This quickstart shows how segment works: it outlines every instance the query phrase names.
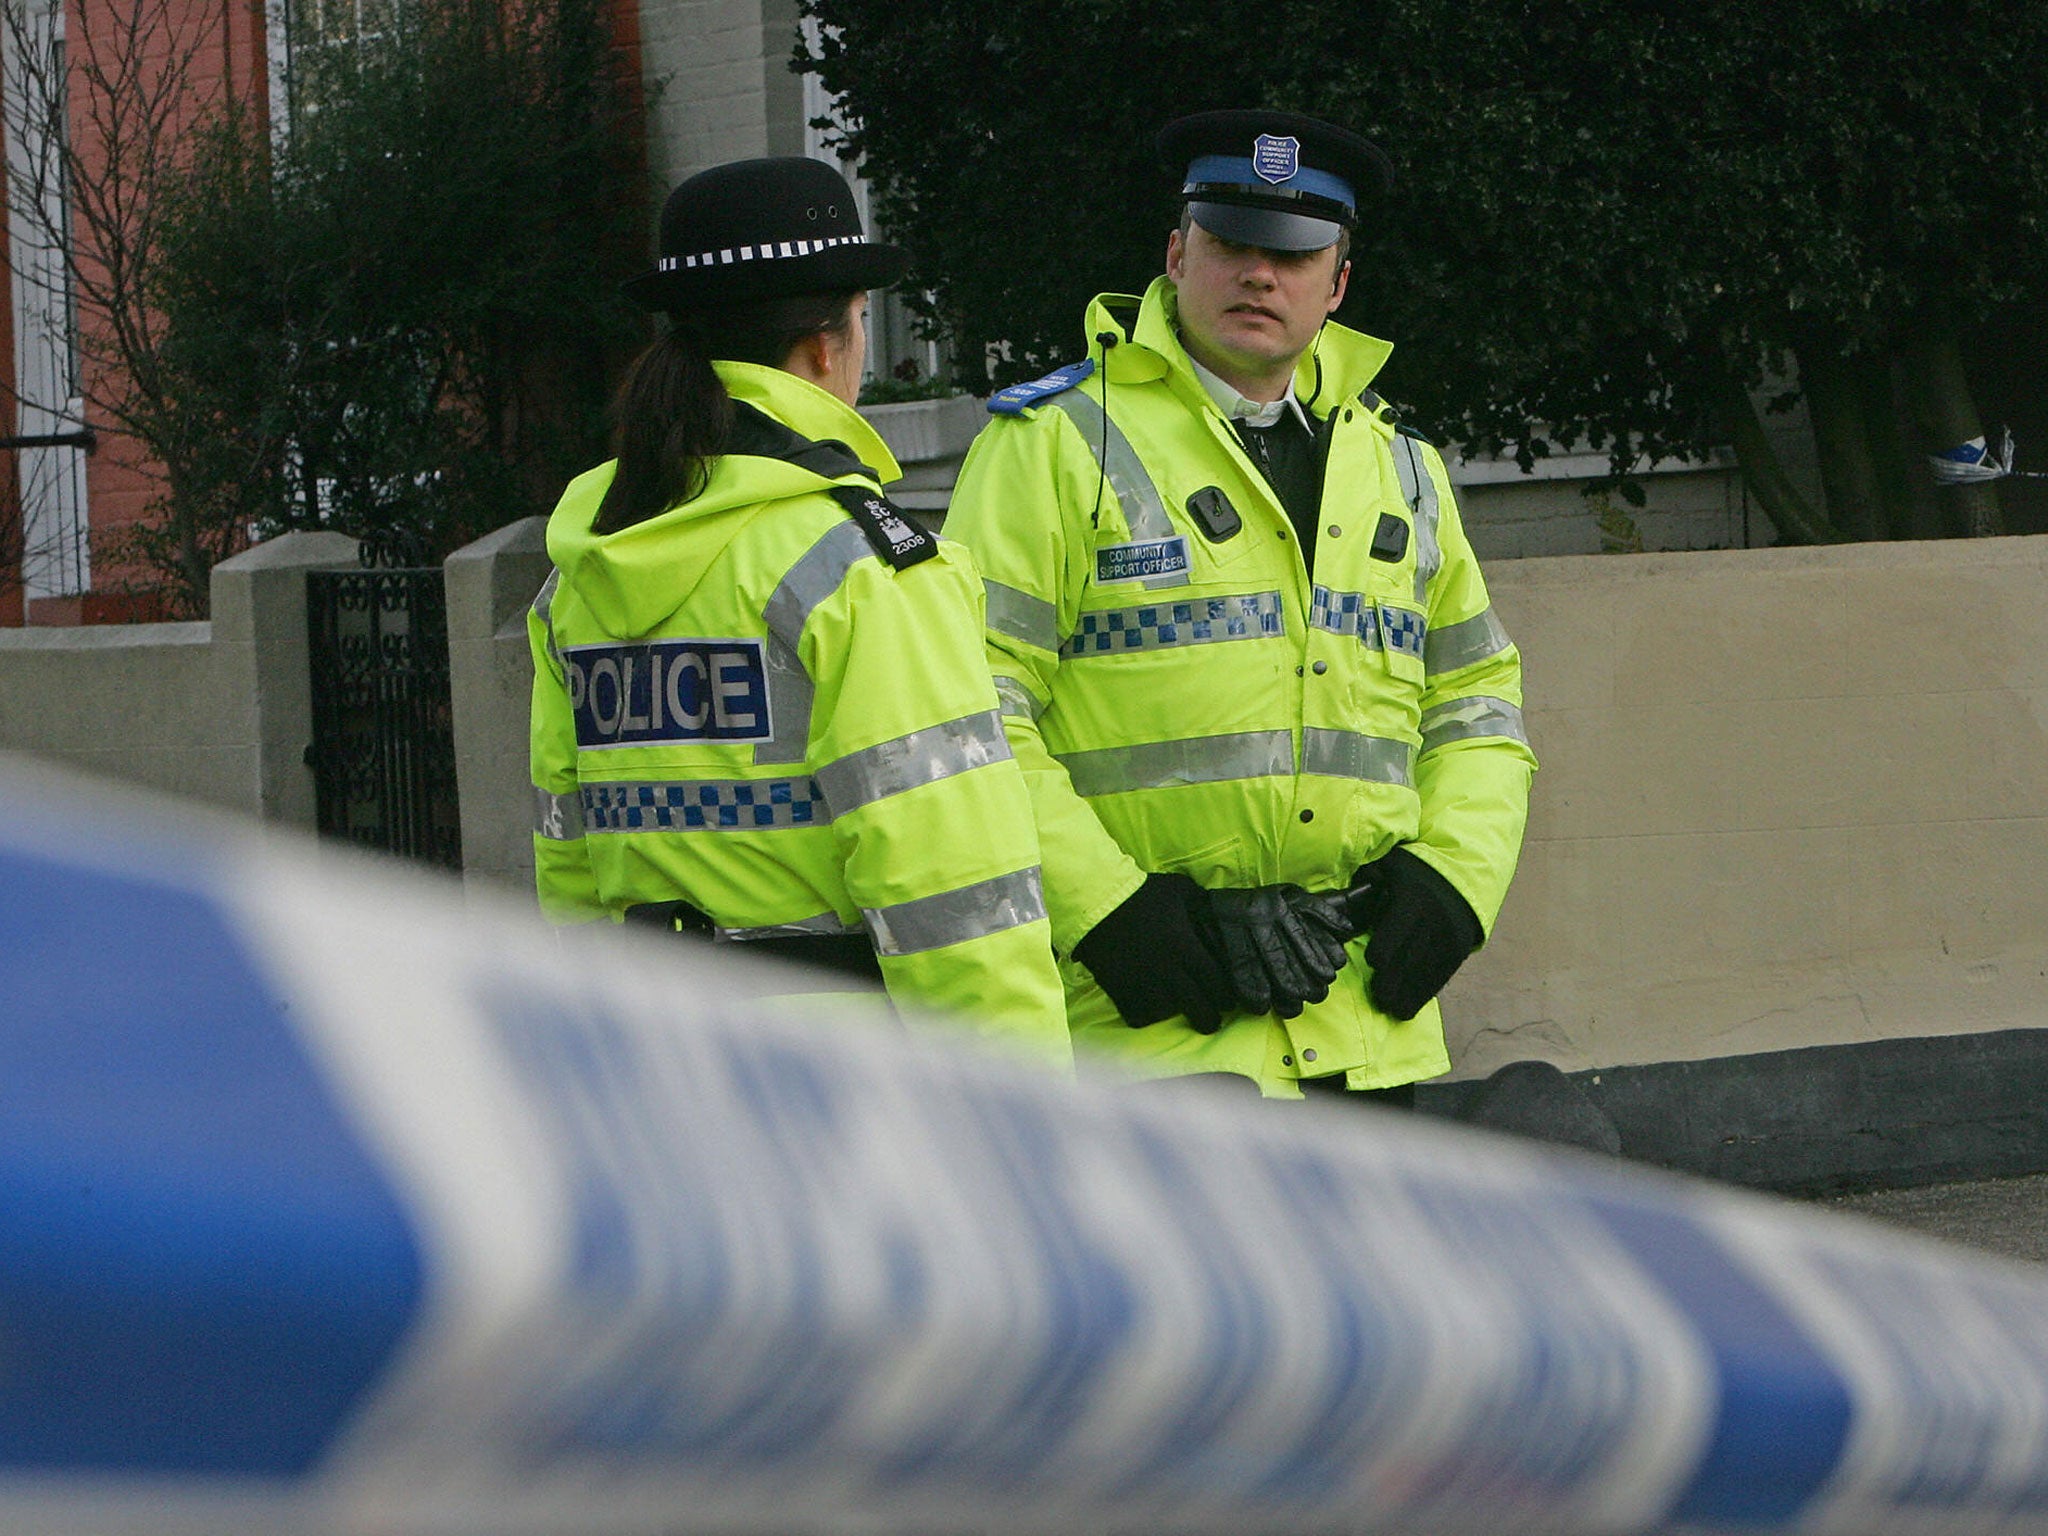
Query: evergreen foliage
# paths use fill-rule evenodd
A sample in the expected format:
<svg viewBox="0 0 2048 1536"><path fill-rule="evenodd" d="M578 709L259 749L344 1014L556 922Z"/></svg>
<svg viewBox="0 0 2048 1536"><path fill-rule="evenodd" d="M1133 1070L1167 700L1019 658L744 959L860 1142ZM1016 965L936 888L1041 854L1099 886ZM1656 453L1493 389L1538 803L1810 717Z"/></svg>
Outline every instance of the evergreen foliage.
<svg viewBox="0 0 2048 1536"><path fill-rule="evenodd" d="M248 540L294 529L331 528L362 538L402 562L433 562L483 532L548 507L566 477L602 456L605 367L631 335L615 286L631 254L624 218L633 210L616 104L609 100L597 0L436 0L398 7L384 35L298 53L293 66L294 120L287 135L232 102L211 116L183 173L162 192L156 255L143 275L159 327L130 426L166 471L157 517L122 533L113 553L164 577L200 612L209 566Z"/></svg>
<svg viewBox="0 0 2048 1536"><path fill-rule="evenodd" d="M1704 0L1388 0L1365 11L1339 0L1265 7L1185 0L1164 12L1096 0L1044 0L1026 9L932 0L918 29L901 27L891 0L803 0L826 38L809 65L842 97L886 226L912 247L931 322L950 336L965 386L985 390L1079 354L1079 307L1094 290L1137 290L1159 269L1173 204L1150 138L1173 115L1217 105L1282 104L1366 132L1396 160L1398 189L1364 217L1344 320L1398 341L1386 385L1437 432L1529 461L1570 445L1610 450L1617 478L1641 464L1734 442L1755 495L1787 541L2000 531L1999 495L1989 484L1932 495L1918 458L1983 431L1964 366L1973 334L2048 298L2048 10L2019 0L1800 0L1781 6ZM1769 377L1794 379L1812 416L1828 504L1809 505L1776 462L1753 401Z"/></svg>

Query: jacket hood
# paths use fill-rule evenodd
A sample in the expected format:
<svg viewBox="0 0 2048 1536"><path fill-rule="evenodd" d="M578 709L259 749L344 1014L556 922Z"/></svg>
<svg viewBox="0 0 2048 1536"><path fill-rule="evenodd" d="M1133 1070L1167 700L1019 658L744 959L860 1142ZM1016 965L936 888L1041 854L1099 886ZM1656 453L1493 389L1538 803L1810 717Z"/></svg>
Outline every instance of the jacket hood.
<svg viewBox="0 0 2048 1536"><path fill-rule="evenodd" d="M1213 404L1197 377L1177 333L1177 293L1171 281L1163 275L1155 279L1143 295L1102 294L1091 303L1086 324L1092 355L1102 356L1097 338L1108 331L1120 338L1105 360L1106 381L1110 386L1164 378L1194 409ZM1296 391L1317 415L1326 415L1339 402L1357 397L1378 374L1393 349L1391 343L1327 320L1296 368Z"/></svg>
<svg viewBox="0 0 2048 1536"><path fill-rule="evenodd" d="M574 591L603 630L623 639L649 634L692 595L703 573L755 517L773 514L774 504L849 483L883 485L900 478L901 470L883 440L857 412L823 389L780 369L718 360L713 366L736 404L734 435L700 495L631 527L601 536L591 526L615 472L615 460L573 479L548 521L547 549L565 588ZM678 560L678 535L688 530L689 563Z"/></svg>

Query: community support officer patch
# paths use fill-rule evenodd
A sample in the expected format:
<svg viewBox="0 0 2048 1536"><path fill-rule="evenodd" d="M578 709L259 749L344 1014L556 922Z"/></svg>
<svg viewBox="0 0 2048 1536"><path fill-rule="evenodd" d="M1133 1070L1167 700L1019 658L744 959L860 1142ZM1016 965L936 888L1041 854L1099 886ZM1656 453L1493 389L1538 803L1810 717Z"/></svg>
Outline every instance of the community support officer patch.
<svg viewBox="0 0 2048 1536"><path fill-rule="evenodd" d="M912 522L903 511L878 492L842 485L829 492L859 528L877 555L898 570L933 557L938 551L937 540L932 534Z"/></svg>
<svg viewBox="0 0 2048 1536"><path fill-rule="evenodd" d="M1169 538L1103 546L1096 550L1096 583L1101 584L1138 580L1185 573L1190 569L1188 542L1184 535Z"/></svg>
<svg viewBox="0 0 2048 1536"><path fill-rule="evenodd" d="M600 748L688 742L756 742L773 740L763 643L756 638L666 640L639 644L578 646L565 649L562 655L579 748Z"/></svg>

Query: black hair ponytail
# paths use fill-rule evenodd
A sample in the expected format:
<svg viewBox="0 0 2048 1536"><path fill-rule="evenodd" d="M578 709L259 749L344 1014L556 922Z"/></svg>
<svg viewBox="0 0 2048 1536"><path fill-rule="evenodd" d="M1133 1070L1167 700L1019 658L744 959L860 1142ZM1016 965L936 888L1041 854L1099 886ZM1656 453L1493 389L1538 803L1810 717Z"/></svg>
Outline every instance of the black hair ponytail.
<svg viewBox="0 0 2048 1536"><path fill-rule="evenodd" d="M715 461L725 452L732 433L733 402L711 364L714 358L783 367L800 341L817 334L844 334L850 329L853 292L772 299L718 310L671 314L669 331L639 356L628 371L614 402L616 471L592 525L597 534L615 533L697 497L707 487Z"/></svg>

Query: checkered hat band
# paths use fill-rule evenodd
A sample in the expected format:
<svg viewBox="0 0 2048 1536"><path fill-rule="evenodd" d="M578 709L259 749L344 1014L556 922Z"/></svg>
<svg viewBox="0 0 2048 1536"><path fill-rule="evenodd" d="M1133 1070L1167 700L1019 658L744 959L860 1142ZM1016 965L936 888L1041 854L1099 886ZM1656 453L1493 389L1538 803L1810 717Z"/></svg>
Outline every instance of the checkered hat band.
<svg viewBox="0 0 2048 1536"><path fill-rule="evenodd" d="M701 269L759 261L770 261L810 256L838 247L867 244L866 236L857 234L819 239L781 242L737 247L662 258L656 263L656 269L662 272Z"/></svg>

